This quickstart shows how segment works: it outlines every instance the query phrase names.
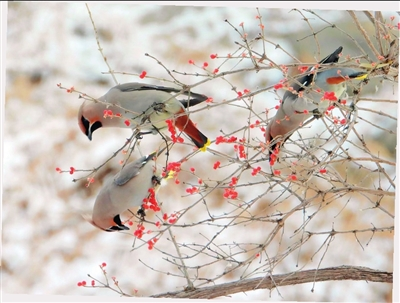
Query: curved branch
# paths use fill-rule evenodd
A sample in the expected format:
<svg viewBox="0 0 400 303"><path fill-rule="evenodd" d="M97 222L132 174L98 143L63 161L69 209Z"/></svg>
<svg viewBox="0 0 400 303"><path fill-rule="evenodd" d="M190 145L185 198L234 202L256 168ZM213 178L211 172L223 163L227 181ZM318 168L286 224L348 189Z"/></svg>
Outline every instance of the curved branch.
<svg viewBox="0 0 400 303"><path fill-rule="evenodd" d="M393 283L393 273L381 271L364 267L348 266L335 267L316 270L307 270L284 274L249 279L233 282L187 291L169 292L151 296L154 298L178 298L201 299L211 299L223 296L228 296L235 293L252 291L258 289L272 289L278 286L287 286L313 282L317 282L341 280L361 280L374 282L389 283Z"/></svg>

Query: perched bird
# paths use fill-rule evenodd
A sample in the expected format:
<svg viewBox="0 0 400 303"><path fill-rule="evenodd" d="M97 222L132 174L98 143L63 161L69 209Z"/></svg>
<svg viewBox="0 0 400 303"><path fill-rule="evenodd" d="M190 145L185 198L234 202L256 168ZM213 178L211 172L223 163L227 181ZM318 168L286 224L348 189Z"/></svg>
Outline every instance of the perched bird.
<svg viewBox="0 0 400 303"><path fill-rule="evenodd" d="M79 109L78 118L79 127L84 134L91 140L94 131L102 127L138 128L156 134L158 130L166 129L167 125L166 120L172 119L176 127L187 135L200 150L205 151L210 141L204 134L200 132L189 118L187 113L186 108L193 106L207 100L207 96L190 92L186 92L181 94L189 96L189 100L184 100L180 101L171 95L171 93L178 93L182 90L168 87L158 86L141 83L124 83L116 86L112 88L103 96L97 99L100 102L89 100L85 100ZM113 117L109 117L105 114L105 110L111 110ZM115 117L115 115L120 116L122 118Z"/></svg>
<svg viewBox="0 0 400 303"><path fill-rule="evenodd" d="M266 140L267 144L272 143L270 147L270 153L283 144L297 128L301 126L304 121L314 115L317 119L329 108L330 100L340 100L346 91L347 87L346 81L353 79L361 80L367 77L368 73L364 71L360 71L350 68L341 68L335 67L326 69L311 67L305 73L305 74L292 84L293 91L287 90L284 95L280 106L276 114L269 123L266 130ZM337 63L343 48L340 47L318 63L322 64ZM327 92L331 98L326 99L322 98Z"/></svg>
<svg viewBox="0 0 400 303"><path fill-rule="evenodd" d="M149 196L149 189L157 187L160 183L161 177L161 173L157 170L154 158L159 156L166 148L142 157L128 164L124 167L114 177L107 180L97 196L95 201L91 218L85 218L95 226L105 231L112 231L129 230L129 228L122 223L120 216L121 213L135 206L142 206L143 200Z"/></svg>

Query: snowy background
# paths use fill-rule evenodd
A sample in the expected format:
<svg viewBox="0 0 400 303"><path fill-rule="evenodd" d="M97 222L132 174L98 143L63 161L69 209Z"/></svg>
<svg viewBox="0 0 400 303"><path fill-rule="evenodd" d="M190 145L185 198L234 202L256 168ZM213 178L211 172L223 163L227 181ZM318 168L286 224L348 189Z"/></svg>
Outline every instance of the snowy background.
<svg viewBox="0 0 400 303"><path fill-rule="evenodd" d="M174 271L157 251L149 251L146 246L131 253L132 235L99 231L83 220L79 213L90 210L101 184L102 178L117 171L120 155L108 164L89 188L85 188L85 181L73 183L71 174L57 174L55 167L67 170L71 167L89 169L99 165L115 151L129 134L129 130L107 129L95 132L92 143L80 132L77 123L77 111L82 101L77 94L69 94L57 87L58 83L85 92L94 97L100 97L114 84L110 75L104 74L107 68L98 50L91 22L84 3L18 3L8 2L8 14L3 173L3 229L2 292L12 294L33 294L99 296L119 297L116 293L106 289L76 287L78 282L84 280L90 283L87 273L103 281L99 265L106 261L108 277L115 276L126 293L133 294L135 289L143 296L179 290L186 285L184 280L164 275L143 265L143 263L164 271ZM256 8L220 7L187 7L109 3L89 3L105 55L114 70L136 75L116 75L119 82L143 81L136 76L145 70L148 76L171 80L165 70L144 53L154 56L170 69L189 72L200 71L187 63L190 58L200 65L205 61L214 66L209 54L229 54L238 47L233 43L240 40L237 33L224 20L237 26L243 21L251 36L259 31ZM391 285L346 281L340 282L318 283L313 294L311 283L281 288L277 291L260 290L244 294L234 294L231 298L239 300L316 301L386 301L391 299ZM295 40L309 34L308 27L299 14L289 9L261 9L270 40L279 44L303 62L313 62L316 55L311 39ZM339 255L334 265L351 264L393 271L393 235L377 236L363 251L357 243L348 247L337 247L338 252L346 250L346 257ZM192 118L203 132L213 139L221 134L220 129L224 126L226 131L239 128L238 116L222 111L209 112L204 110L193 114ZM239 75L235 80L239 90L266 87L276 83L282 78L279 72ZM328 30L320 37L322 57L343 44L346 54L355 55L356 49L340 31ZM162 188L159 194L168 213L185 206L186 186L182 185L171 188ZM213 97L217 102L234 98L237 94L223 83L211 81L197 87L194 91ZM187 163L186 170L194 165L200 177L207 178L217 157L208 153L199 153ZM292 60L272 45L268 45L267 53L275 62L288 63ZM395 161L394 142L376 141L391 161ZM319 13L333 22L350 19L344 12L328 11ZM158 141L155 136L145 138L140 149L145 153L154 150ZM259 95L257 100L265 99L259 108L272 107L275 101L272 94L264 93ZM170 160L178 160L192 148L188 145L176 149ZM294 257L286 259L280 273L296 270ZM197 77L179 76L180 80L188 84L197 83ZM389 86L383 92L388 99L396 99ZM172 243L160 241L160 249L167 249ZM185 220L196 220L196 213L190 213ZM395 25L398 18L396 12L385 12L385 16L396 16ZM160 83L159 80L145 79L150 83ZM354 25L345 27L352 34ZM199 233L189 229L195 239ZM318 262L308 263L314 269ZM247 230L242 233L234 236L246 236ZM221 207L221 202L216 201L216 207ZM379 134L369 134L377 138Z"/></svg>

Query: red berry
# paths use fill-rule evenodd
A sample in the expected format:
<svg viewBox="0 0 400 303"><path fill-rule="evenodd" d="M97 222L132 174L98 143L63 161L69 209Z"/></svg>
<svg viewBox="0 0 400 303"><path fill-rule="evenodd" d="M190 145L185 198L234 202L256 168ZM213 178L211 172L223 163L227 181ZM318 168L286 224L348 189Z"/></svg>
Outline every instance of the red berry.
<svg viewBox="0 0 400 303"><path fill-rule="evenodd" d="M275 170L274 169L273 174L279 176L281 173L281 171L279 170Z"/></svg>
<svg viewBox="0 0 400 303"><path fill-rule="evenodd" d="M147 73L146 71L142 71L141 75L139 76L141 79L145 78L145 77Z"/></svg>

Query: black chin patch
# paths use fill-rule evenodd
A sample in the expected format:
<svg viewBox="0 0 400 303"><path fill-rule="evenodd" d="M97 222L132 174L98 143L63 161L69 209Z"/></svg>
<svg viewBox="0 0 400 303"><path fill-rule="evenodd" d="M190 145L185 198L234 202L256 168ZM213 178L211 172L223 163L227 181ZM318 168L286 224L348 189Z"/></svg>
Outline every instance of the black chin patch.
<svg viewBox="0 0 400 303"><path fill-rule="evenodd" d="M99 121L97 121L91 125L90 130L89 132L88 130L89 135L87 136L89 137L90 134L90 139L94 131L101 127L102 127L102 123Z"/></svg>
<svg viewBox="0 0 400 303"><path fill-rule="evenodd" d="M123 226L122 222L119 215L116 215L113 219L114 223L115 223L119 226Z"/></svg>

